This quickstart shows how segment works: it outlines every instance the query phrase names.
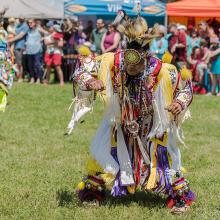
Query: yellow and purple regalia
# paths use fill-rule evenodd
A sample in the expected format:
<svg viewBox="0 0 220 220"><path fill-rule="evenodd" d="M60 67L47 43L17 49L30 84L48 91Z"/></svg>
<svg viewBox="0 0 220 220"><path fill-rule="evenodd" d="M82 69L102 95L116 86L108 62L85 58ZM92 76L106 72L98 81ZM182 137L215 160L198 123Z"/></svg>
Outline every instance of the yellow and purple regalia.
<svg viewBox="0 0 220 220"><path fill-rule="evenodd" d="M98 74L98 78L103 81L106 89L101 93L105 100L106 106L105 116L93 140L90 148L91 156L88 162L88 176L78 185L78 193L81 200L103 199L105 188L110 189L113 196L120 196L135 193L136 189L151 190L155 192L168 194L169 198L175 199L178 192L185 203L190 203L195 198L182 174L182 168L180 151L177 147L177 142L182 142L180 125L189 115L188 107L192 100L192 89L189 75L183 72L179 74L173 65L165 63L154 57L148 57L148 63L145 71L137 77L130 76L124 72L123 61L125 54L124 50L120 50L115 53L108 53L96 58L99 66ZM81 72L80 67L78 72L75 76L75 80L79 83L79 87L83 90L87 90L87 83L92 77L89 72ZM174 100L182 105L182 113L176 118L170 113L166 109ZM174 186L179 182L181 187L176 191Z"/></svg>
<svg viewBox="0 0 220 220"><path fill-rule="evenodd" d="M103 82L105 89L101 94L105 101L106 110L100 126L91 144L90 149L91 156L88 162L87 169L87 176L79 184L77 188L77 192L81 201L91 201L95 200L102 201L104 198L106 189L110 190L112 196L124 196L128 194L134 194L136 190L151 191L168 195L167 204L169 208L189 206L195 199L194 193L189 189L189 183L183 176L183 168L181 162L181 156L178 144L183 143L182 133L180 127L183 121L190 116L188 108L192 100L192 90L190 74L185 69L178 73L176 67L170 64L164 62L150 55L147 51L131 48L121 49L114 53L107 53L96 58L97 72L97 78ZM143 35L147 32L146 24L142 17L138 17L135 21L125 17L125 23L129 20L123 30L126 36L130 36L128 43L136 41L139 45L145 45L149 43L148 39L150 35L144 35L139 37L135 36L132 28L139 26L138 30L143 30ZM84 64L80 64L73 78L78 84L80 89L84 91L90 90L89 84L94 78L90 72L80 67ZM126 69L125 63L138 64L141 60L145 62L145 67L143 71L134 76L129 75ZM181 113L175 117L165 109L173 102L179 103L182 109Z"/></svg>

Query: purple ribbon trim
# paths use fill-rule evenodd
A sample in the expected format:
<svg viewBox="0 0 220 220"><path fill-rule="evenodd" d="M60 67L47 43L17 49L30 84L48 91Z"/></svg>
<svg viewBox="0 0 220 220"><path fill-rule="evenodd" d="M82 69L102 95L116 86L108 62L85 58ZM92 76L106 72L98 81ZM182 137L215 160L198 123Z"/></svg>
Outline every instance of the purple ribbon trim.
<svg viewBox="0 0 220 220"><path fill-rule="evenodd" d="M194 192L190 190L186 196L187 199L191 201L195 201L196 199L196 197L194 193L192 193Z"/></svg>
<svg viewBox="0 0 220 220"><path fill-rule="evenodd" d="M172 189L171 184L169 180L169 176L167 175L167 171L170 169L169 162L167 154L167 148L160 145L158 145L157 152L157 169L162 171L163 172L159 172L160 176L159 187L163 186L163 184L165 181L165 187L168 192ZM163 182L162 179L164 180Z"/></svg>
<svg viewBox="0 0 220 220"><path fill-rule="evenodd" d="M126 187L121 185L120 180L120 172L119 172L116 177L114 183L114 184L111 191L111 195L114 197L120 196L127 195L127 189ZM116 147L112 147L111 150L111 154L112 156L119 165L119 162L117 156L117 149Z"/></svg>

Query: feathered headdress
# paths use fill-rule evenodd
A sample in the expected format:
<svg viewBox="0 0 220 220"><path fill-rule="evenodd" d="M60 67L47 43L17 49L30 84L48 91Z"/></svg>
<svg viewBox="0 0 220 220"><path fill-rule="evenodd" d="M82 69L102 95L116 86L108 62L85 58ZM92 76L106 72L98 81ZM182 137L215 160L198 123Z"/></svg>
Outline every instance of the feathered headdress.
<svg viewBox="0 0 220 220"><path fill-rule="evenodd" d="M119 10L118 14L113 23L113 24L117 25L117 29L120 33L125 35L128 42L129 43L133 42L137 42L141 47L143 47L150 43L152 39L159 36L158 28L158 24L154 25L155 26L151 29L148 28L148 24L144 18L140 16L139 12L137 17L133 19L128 16L124 10Z"/></svg>

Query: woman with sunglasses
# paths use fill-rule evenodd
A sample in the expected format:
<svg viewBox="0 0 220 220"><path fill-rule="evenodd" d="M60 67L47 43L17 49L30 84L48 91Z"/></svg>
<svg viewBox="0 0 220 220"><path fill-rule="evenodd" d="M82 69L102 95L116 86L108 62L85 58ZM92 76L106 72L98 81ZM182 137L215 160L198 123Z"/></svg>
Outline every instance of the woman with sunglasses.
<svg viewBox="0 0 220 220"><path fill-rule="evenodd" d="M118 31L117 33L116 26L112 24L109 24L108 26L108 30L103 36L101 44L102 53L112 52L116 51L117 47L118 48L121 38L120 34L119 33Z"/></svg>

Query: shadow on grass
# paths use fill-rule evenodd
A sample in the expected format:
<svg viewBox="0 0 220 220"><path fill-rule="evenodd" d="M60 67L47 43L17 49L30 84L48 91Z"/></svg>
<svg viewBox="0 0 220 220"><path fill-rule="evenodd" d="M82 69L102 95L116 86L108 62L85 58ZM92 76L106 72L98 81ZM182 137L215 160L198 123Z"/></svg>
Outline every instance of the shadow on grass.
<svg viewBox="0 0 220 220"><path fill-rule="evenodd" d="M101 203L101 206L113 206L122 205L126 205L126 206L131 204L134 203L138 204L139 206L153 208L157 207L161 207L165 206L166 202L166 200L164 197L148 192L136 192L135 194L122 197L113 197L110 195L107 196L106 200Z"/></svg>
<svg viewBox="0 0 220 220"><path fill-rule="evenodd" d="M74 197L74 192L71 192L67 190L66 190L61 189L57 191L56 194L56 199L59 207L60 206L64 206L71 205L73 203Z"/></svg>
<svg viewBox="0 0 220 220"><path fill-rule="evenodd" d="M133 195L131 195L120 197L112 197L108 191L106 194L106 199L98 205L101 206L109 206L113 207L119 205L123 205L127 206L133 203L135 203L142 207L156 208L156 207L160 208L165 206L167 200L163 197L149 192L138 192ZM75 204L80 207L83 205L78 199L77 194L76 196L75 192L69 192L71 191L61 189L57 191L56 195L56 199L58 203L58 206L68 206L74 204Z"/></svg>

